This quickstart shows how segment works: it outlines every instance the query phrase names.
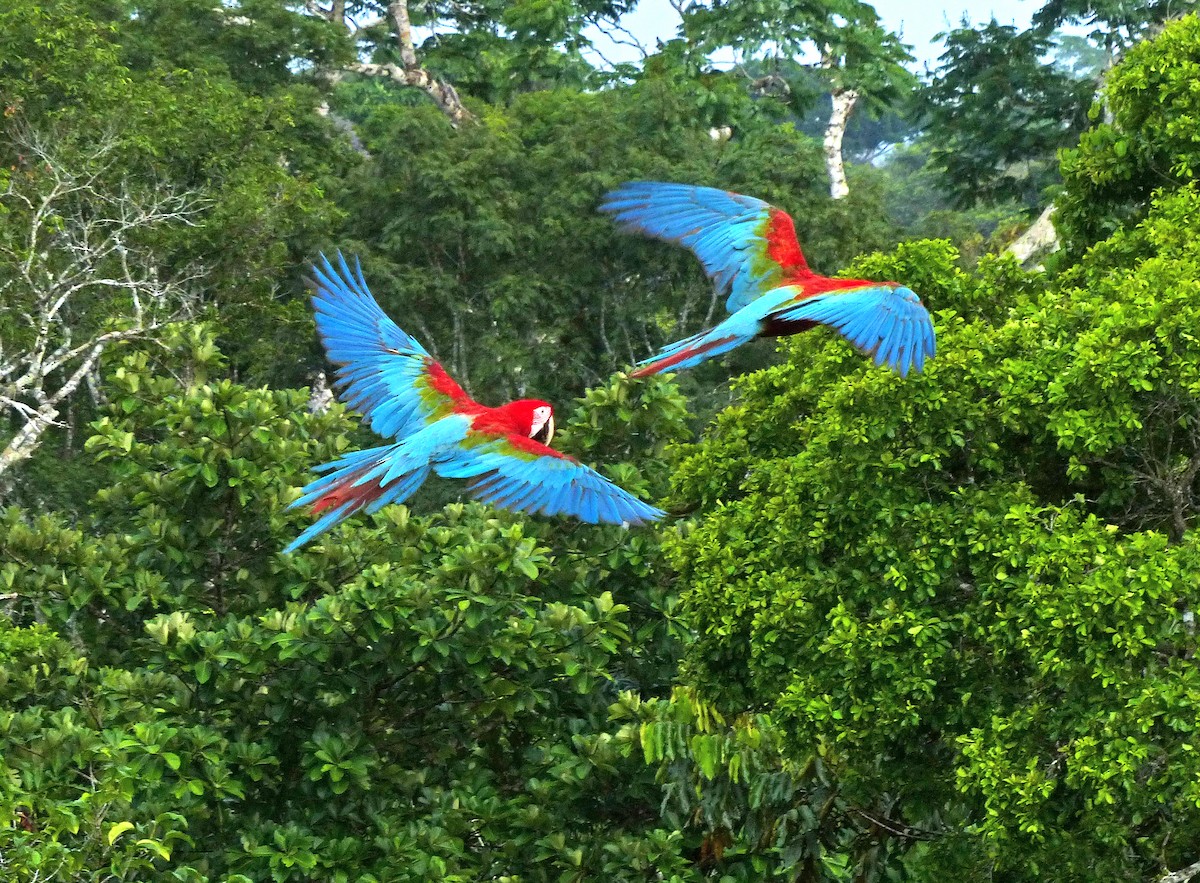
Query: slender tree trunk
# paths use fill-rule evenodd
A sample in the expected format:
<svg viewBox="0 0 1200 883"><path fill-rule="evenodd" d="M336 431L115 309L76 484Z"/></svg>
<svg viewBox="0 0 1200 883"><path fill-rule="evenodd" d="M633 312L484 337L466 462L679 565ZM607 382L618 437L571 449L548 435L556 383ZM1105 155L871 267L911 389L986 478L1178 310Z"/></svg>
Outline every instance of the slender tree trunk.
<svg viewBox="0 0 1200 883"><path fill-rule="evenodd" d="M400 50L401 60L405 68L409 70L417 68L418 64L412 37L411 21L406 0L392 0L388 6L388 12L396 28Z"/></svg>
<svg viewBox="0 0 1200 883"><path fill-rule="evenodd" d="M859 97L859 93L852 89L835 89L832 94L832 110L824 137L824 152L830 184L831 197L835 200L845 198L850 193L846 177L842 149L843 140L849 117Z"/></svg>

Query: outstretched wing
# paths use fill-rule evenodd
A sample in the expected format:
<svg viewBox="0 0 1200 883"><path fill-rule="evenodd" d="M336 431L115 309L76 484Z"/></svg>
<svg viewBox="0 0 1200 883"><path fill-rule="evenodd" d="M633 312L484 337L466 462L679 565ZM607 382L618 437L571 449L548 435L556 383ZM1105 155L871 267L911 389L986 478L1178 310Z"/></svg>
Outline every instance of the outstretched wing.
<svg viewBox="0 0 1200 883"><path fill-rule="evenodd" d="M321 254L319 264L313 264L315 292L312 299L318 330L330 361L340 366L336 374L341 401L364 415L372 429L380 436L402 438L472 400L418 342L403 331L382 311L365 284L357 259L353 273L339 251L337 269Z"/></svg>
<svg viewBox="0 0 1200 883"><path fill-rule="evenodd" d="M789 281L811 274L796 238L793 221L787 213L759 199L708 187L659 182L627 182L605 196L598 210L611 213L621 228L684 246L697 256L720 293L730 292L725 305L730 313L735 312L766 292Z"/></svg>
<svg viewBox="0 0 1200 883"><path fill-rule="evenodd" d="M547 516L568 515L590 524L600 523L639 525L662 518L663 512L639 500L583 464L531 439L510 435L498 436L472 431L455 453L434 467L444 477L470 479L468 490L476 499L502 508Z"/></svg>
<svg viewBox="0 0 1200 883"><path fill-rule="evenodd" d="M876 365L886 364L905 377L911 368L921 372L926 359L936 353L935 334L929 314L914 292L904 286L885 286L867 284L861 287L815 295L801 301L797 306L775 312L772 318L788 322L799 321L818 322L833 327L856 347L873 358Z"/></svg>

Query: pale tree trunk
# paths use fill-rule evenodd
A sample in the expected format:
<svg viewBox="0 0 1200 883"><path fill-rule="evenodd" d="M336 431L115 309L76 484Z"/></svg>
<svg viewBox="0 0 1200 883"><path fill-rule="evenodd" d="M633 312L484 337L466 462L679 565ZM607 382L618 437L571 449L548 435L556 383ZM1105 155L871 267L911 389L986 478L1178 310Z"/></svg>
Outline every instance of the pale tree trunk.
<svg viewBox="0 0 1200 883"><path fill-rule="evenodd" d="M1006 253L1013 254L1021 265L1028 263L1032 258L1056 251L1059 245L1057 233L1051 219L1055 206L1050 204L1024 234L1007 247Z"/></svg>
<svg viewBox="0 0 1200 883"><path fill-rule="evenodd" d="M396 48L402 64L356 62L346 65L343 70L367 76L387 78L400 84L425 92L456 128L473 119L452 85L437 78L421 67L416 52L407 0L389 0L386 17L395 29ZM313 14L354 31L373 26L381 22L369 22L356 27L348 21L345 12L345 0L334 0L328 8L316 0L307 0L306 9Z"/></svg>
<svg viewBox="0 0 1200 883"><path fill-rule="evenodd" d="M0 395L0 404L21 415L26 421L0 452L0 482L4 481L5 476L12 467L30 458L40 445L43 434L53 426L62 426L56 421L59 414L58 406L74 393L92 369L107 345L120 337L105 335L106 340L97 339L84 361L70 376L47 396L45 388L36 389L32 397L38 404L34 408L22 402Z"/></svg>
<svg viewBox="0 0 1200 883"><path fill-rule="evenodd" d="M200 274L194 267L174 274L159 266L150 248L139 245L139 237L157 226L192 225L200 204L194 197L163 186L138 194L123 186L114 189L102 183L101 174L114 162L115 142L103 139L76 166L68 166L45 141L30 133L19 133L16 139L24 156L24 168L10 178L0 200L9 227L23 232L0 240L0 307L8 320L0 326L0 409L18 426L0 451L0 485L13 466L31 457L50 428L56 425L60 409L92 376L105 349L120 341L154 337L166 325L189 316L196 299L193 284Z"/></svg>
<svg viewBox="0 0 1200 883"><path fill-rule="evenodd" d="M824 137L824 151L827 170L830 182L831 197L836 200L845 198L849 193L842 150L843 139L850 115L859 97L859 93L852 89L835 89L832 94L832 110Z"/></svg>

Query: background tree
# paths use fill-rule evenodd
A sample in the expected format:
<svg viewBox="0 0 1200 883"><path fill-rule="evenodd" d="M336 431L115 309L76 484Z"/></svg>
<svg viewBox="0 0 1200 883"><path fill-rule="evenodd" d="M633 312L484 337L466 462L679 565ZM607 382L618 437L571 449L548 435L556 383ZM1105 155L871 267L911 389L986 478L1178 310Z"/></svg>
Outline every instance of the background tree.
<svg viewBox="0 0 1200 883"><path fill-rule="evenodd" d="M1156 36L1166 22L1186 16L1197 8L1194 0L1175 2L1168 0L1135 0L1129 3L1116 0L1048 0L1033 17L1033 26L1047 31L1067 25L1093 27L1086 37L1105 52L1105 61L1101 69L1101 75L1118 60L1123 51L1139 41Z"/></svg>
<svg viewBox="0 0 1200 883"><path fill-rule="evenodd" d="M304 520L284 511L309 465L349 445L342 409L310 416L302 393L247 389L216 377L223 367L204 334L189 331L172 344L191 382L158 375L145 353L129 357L114 374L114 404L87 445L110 484L97 495L83 532L50 515L31 523L10 509L2 523L3 649L14 673L48 659L54 684L5 677L3 810L24 823L0 828L6 873L23 880L41 866L50 879L151 874L159 879L349 879L418 880L521 875L525 879L645 879L648 873L693 880L679 834L657 825L657 791L650 769L624 759L604 730L615 681L653 696L666 690L677 644L653 533L525 521L481 506L456 504L424 519L401 507L348 527L303 555L278 554ZM576 452L613 443L639 465L608 464L622 483L644 493L655 485L662 446L681 435L685 409L669 385L620 382L596 392L567 428ZM90 768L88 779L58 777L59 768Z"/></svg>
<svg viewBox="0 0 1200 883"><path fill-rule="evenodd" d="M945 244L917 243L858 262L847 273L909 279L938 310L939 356L919 380L907 382L862 366L843 344L808 334L783 345L788 364L752 375L739 384L739 403L722 414L676 472L677 505L697 511L697 528L668 544L681 578L685 617L697 630L683 667L689 681L727 717L765 711L785 734L781 752L797 768L815 754L826 764L840 798L855 806L886 806L892 829L918 832L890 862L922 878L1155 879L1196 862L1191 730L1197 685L1187 660L1194 651L1195 523L1200 462L1200 406L1191 331L1200 266L1196 244L1197 192L1191 183L1158 196L1140 222L1128 224L1056 276L1022 273L1006 260L984 258L972 277L960 271ZM1132 51L1112 74L1113 88L1140 69L1196 43L1193 18ZM1166 146L1156 126L1124 133L1131 141Z"/></svg>
<svg viewBox="0 0 1200 883"><path fill-rule="evenodd" d="M698 630L684 670L726 716L763 708L787 734L784 753L799 766L815 753L828 765L840 797L861 808L883 804L894 829L925 831L933 843L907 842L908 862L928 876L1083 879L1093 875L1144 879L1196 861L1189 731L1196 685L1186 663L1195 639L1181 611L1192 608L1196 460L1194 355L1183 344L1195 295L1196 253L1175 226L1196 200L1189 192L1134 234L1145 251L1114 266L1110 254L1128 255L1129 242L1117 240L1068 284L1050 287L1001 263L981 263L979 282L954 271L949 253L917 245L854 269L909 278L921 267L939 311L939 366L909 386L863 369L834 341L801 340L787 365L756 374L678 475L680 503L699 507L698 527L672 547L689 622ZM1156 292L1129 304L1116 293Z"/></svg>
<svg viewBox="0 0 1200 883"><path fill-rule="evenodd" d="M1200 420L1195 344L1200 203L1192 179L1196 24L1190 17L1131 49L1107 78L1111 113L1067 152L1061 198L1043 153L1012 160L999 177L1047 173L1037 198L1059 197L1068 247L1035 274L996 256L1029 208L997 192L968 211L955 209L900 103L886 130L843 145L860 162L890 139L912 141L846 169L851 195L834 201L823 181L825 112L819 23L872 25L873 12L853 5L675 4L690 26L634 62L605 67L585 42L629 5L601 2L409 4L416 68L453 89L474 122L457 126L423 89L346 69L358 63L404 67L393 4L25 2L0 8L0 163L8 193L0 239L20 259L42 196L59 180L91 180L96 196L53 228L27 280L12 260L5 280L31 310L54 289L74 217L113 230L112 199L189 194L186 221L137 226L96 272L126 253L167 283L206 268L185 293L196 315L99 353L96 389L61 399L59 421L16 469L0 522L0 876L17 880L565 880L1182 879L1197 868L1194 635ZM367 440L339 407L314 410L305 382L323 368L300 278L315 252L359 252L378 297L485 400L539 394L572 411L563 445L674 515L660 527L630 531L518 516L459 501L455 486L432 484L406 506L356 520L295 557L277 554L308 520L285 509L314 464ZM792 211L815 269L903 279L935 310L941 352L918 379L873 370L825 331L747 349L671 380L633 384L616 370L710 321L721 303L693 259L677 247L618 235L594 207L605 190L633 176L688 181L753 193ZM1044 82L1072 87L1103 68L1103 47L1085 40L1044 59L1076 78ZM61 330L107 329L96 312L133 304L127 296L64 301ZM35 327L11 310L0 320L7 355L36 342ZM752 47L741 70L717 70L705 39ZM1020 71L1011 102L983 69L976 85L1036 115ZM20 134L53 136L55 166L33 162ZM763 40L770 26L797 45L777 59Z"/></svg>
<svg viewBox="0 0 1200 883"><path fill-rule="evenodd" d="M822 194L820 148L806 137L765 120L748 120L733 142L714 141L706 130L711 118L695 109L688 85L652 75L631 88L583 95L566 91L521 95L508 110L457 132L423 108L368 107L360 129L373 159L344 189L339 200L349 215L347 248L365 253L367 275L385 307L398 316L409 315L416 332L475 394L497 398L533 394L563 401L651 352L680 331L693 332L712 319L721 302L691 255L658 243L636 242L594 209L605 192L625 180L667 178L717 184L799 208L800 231L813 266L829 267L849 257L863 242L886 243L890 236L882 209L872 217L866 206L878 206L878 193L867 189L843 209ZM745 356L760 359L767 349Z"/></svg>
<svg viewBox="0 0 1200 883"><path fill-rule="evenodd" d="M1065 185L1057 218L1067 249L1076 255L1096 240L1144 217L1154 193L1161 189L1169 191L1194 181L1198 160L1195 138L1187 130L1200 109L1189 82L1200 66L1200 23L1193 14L1167 27L1157 39L1136 45L1106 77L1105 100L1113 118L1095 126L1080 139L1077 147L1064 152L1062 166Z"/></svg>
<svg viewBox="0 0 1200 883"><path fill-rule="evenodd" d="M895 103L915 80L904 64L912 60L904 44L883 28L873 7L857 0L836 0L815 4L775 0L751 3L714 1L710 6L689 5L684 18L684 32L708 49L731 47L751 58L765 52L766 56L791 61L813 53L818 60L815 65L831 94L831 110L823 140L825 161L832 199L842 199L849 193L841 147L850 115L861 97L875 113Z"/></svg>
<svg viewBox="0 0 1200 883"><path fill-rule="evenodd" d="M30 456L85 380L96 392L99 361L107 348L122 341L156 338L165 327L190 315L199 301L194 287L200 269L175 270L161 265L153 248L155 237L170 236L171 228L195 224L199 209L194 197L162 188L147 193L126 180L112 190L102 179L114 163L115 142L101 140L75 169L36 133L25 133L16 143L23 161L4 175L8 187L0 194L0 212L6 221L0 232L0 401L14 429L0 452L0 483L14 465Z"/></svg>
<svg viewBox="0 0 1200 883"><path fill-rule="evenodd" d="M1096 87L1090 78L1079 78L1044 61L1055 45L1052 38L1034 30L1022 32L992 21L981 29L959 28L944 35L946 48L937 70L919 98L927 136L934 145L932 161L943 174L946 185L962 206L1013 199L1032 209L1045 205L1045 189L1058 180L1056 150L1074 144L1087 124L1087 111Z"/></svg>

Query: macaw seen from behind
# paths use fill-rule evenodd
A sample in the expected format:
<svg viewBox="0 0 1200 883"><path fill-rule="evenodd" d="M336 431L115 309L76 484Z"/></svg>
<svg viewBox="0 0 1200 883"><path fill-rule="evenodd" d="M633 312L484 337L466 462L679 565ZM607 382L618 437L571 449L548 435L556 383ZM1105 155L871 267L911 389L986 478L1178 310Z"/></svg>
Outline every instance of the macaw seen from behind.
<svg viewBox="0 0 1200 883"><path fill-rule="evenodd" d="M898 283L824 277L810 271L797 240L792 218L785 212L755 198L713 188L660 182L629 182L606 195L599 209L612 215L621 228L686 247L695 254L721 294L728 292L726 306L731 315L713 328L669 345L637 366L632 377L688 368L727 352L755 338L782 336L809 330L819 324L832 327L878 365L886 364L905 377L910 369L922 370L926 359L936 352L935 336L929 314L914 292Z"/></svg>
<svg viewBox="0 0 1200 883"><path fill-rule="evenodd" d="M638 525L658 519L664 514L634 497L587 467L549 447L554 431L553 407L541 400L523 399L493 408L476 403L418 343L390 320L370 294L358 266L353 273L339 253L337 270L322 256L314 271L316 325L330 361L339 366L336 384L343 402L362 413L376 434L395 439L394 443L350 453L315 470L327 474L307 485L292 507L308 505L319 518L283 551L288 554L358 511L372 513L391 503L401 503L423 484L430 474L468 480L467 492L481 501L512 510L549 515L570 515L585 522Z"/></svg>

